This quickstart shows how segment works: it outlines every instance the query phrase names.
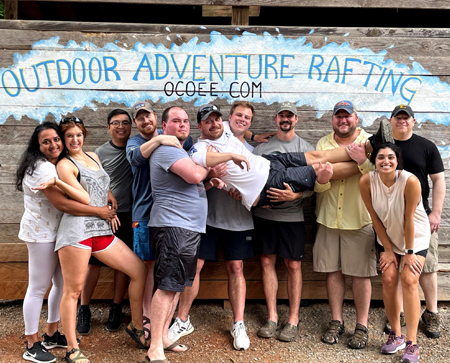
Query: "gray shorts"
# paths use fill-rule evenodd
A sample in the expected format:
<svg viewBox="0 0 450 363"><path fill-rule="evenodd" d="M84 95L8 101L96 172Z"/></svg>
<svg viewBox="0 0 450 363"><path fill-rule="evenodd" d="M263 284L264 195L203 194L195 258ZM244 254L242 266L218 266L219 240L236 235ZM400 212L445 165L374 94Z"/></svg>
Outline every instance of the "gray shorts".
<svg viewBox="0 0 450 363"><path fill-rule="evenodd" d="M424 264L423 271L424 273L428 273L437 272L438 270L438 250L439 244L438 239L438 235L437 233L433 233L431 234L430 243L426 259Z"/></svg>
<svg viewBox="0 0 450 363"><path fill-rule="evenodd" d="M313 268L315 272L321 272L326 273L340 271L345 275L359 277L368 277L377 276L375 234L371 224L365 226L358 230L352 230L332 229L320 224L319 225L313 250Z"/></svg>

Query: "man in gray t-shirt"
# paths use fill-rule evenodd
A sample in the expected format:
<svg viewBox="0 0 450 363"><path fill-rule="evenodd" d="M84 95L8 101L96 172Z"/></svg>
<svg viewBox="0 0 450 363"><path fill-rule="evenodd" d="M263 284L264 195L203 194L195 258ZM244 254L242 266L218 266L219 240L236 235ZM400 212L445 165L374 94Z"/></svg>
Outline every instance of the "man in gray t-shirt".
<svg viewBox="0 0 450 363"><path fill-rule="evenodd" d="M298 334L298 315L301 297L302 280L301 263L304 254L305 234L303 207L304 198L313 195L312 191L294 192L289 184L285 184L285 190L271 188L266 192L273 201L284 203L274 205L270 208L256 207L254 212L255 234L261 250L262 280L269 314L267 323L259 329L258 336L265 338L273 337L276 333L278 318L276 301L278 284L273 282L278 280L275 267L277 256L283 257L288 271L288 282L287 286L290 310L288 322L278 335L278 339L284 341L293 341ZM277 126L277 134L270 139L268 143L258 145L253 151L256 155L314 151L314 147L295 134L295 126L298 121L296 104L285 102L278 105L274 120Z"/></svg>
<svg viewBox="0 0 450 363"><path fill-rule="evenodd" d="M168 328L178 302L179 296L186 286L191 286L195 276L200 238L200 234L205 232L207 205L206 194L202 182L208 173L209 169L196 165L182 148L162 145L153 151L150 160L150 176L154 200L149 222L151 242L155 255L155 282L157 289L152 298L150 318L151 322L151 345L148 351L148 358L152 361L165 359L164 351L184 352L190 348L185 345L177 344L168 338ZM164 134L175 136L182 144L188 136L190 128L187 113L181 107L170 107L163 112L162 119Z"/></svg>

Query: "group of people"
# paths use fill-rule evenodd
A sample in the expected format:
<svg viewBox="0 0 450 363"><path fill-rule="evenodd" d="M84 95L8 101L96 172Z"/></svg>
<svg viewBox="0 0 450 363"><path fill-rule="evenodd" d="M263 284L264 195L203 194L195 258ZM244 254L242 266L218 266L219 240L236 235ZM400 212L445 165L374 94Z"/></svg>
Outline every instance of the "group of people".
<svg viewBox="0 0 450 363"><path fill-rule="evenodd" d="M360 349L368 344L368 316L371 297L371 277L377 274L377 257L381 268L389 338L380 351L389 355L405 347L402 362L417 362L420 358L416 337L420 316L419 281L424 292L427 307L422 316L428 337L439 338L439 318L437 306L437 237L445 192L444 169L440 154L433 143L413 133L414 114L410 106L400 105L394 109L389 121L382 121L378 133L372 137L359 127L356 109L349 100L336 103L332 113L333 132L321 139L315 148L295 133L298 116L296 105L285 101L277 105L274 118L278 132L256 135L249 131L254 115L252 103L237 100L231 107L227 122L219 107L209 103L197 111L197 125L201 135L195 144L189 135L190 125L186 111L180 106L169 107L162 114L162 129L157 129L157 116L150 102L142 101L132 106L131 113L117 108L108 115L107 126L112 139L93 153L82 151L87 132L82 120L76 117L63 118L60 123L45 122L36 127L18 168L16 188L24 191L25 209L18 238L26 242L29 253L29 284L24 303L24 315L27 346L23 358L35 362L54 362L57 358L47 350L59 347L66 348L66 362L89 363L79 348L76 334L90 334L90 303L103 263L114 269L114 299L106 326L109 331L119 330L122 320L121 302L128 286L132 318L125 330L141 348L148 349L146 359L152 362L167 362L165 352L186 352L190 346L176 342L182 337L195 331L188 314L198 291L201 271L206 260L217 260L218 248L222 247L228 276L228 292L234 318L231 333L235 350L246 350L250 345L244 321L246 286L242 260L261 254L262 281L268 312L267 322L257 332L257 336L290 342L297 336L302 285L301 261L304 255L305 235L303 202L315 192L317 196L316 213L319 226L313 252L313 271L327 273L327 289L332 319L322 337L323 343L336 344L345 329L342 313L346 275L351 276L356 313L356 329L348 342L349 348ZM278 282L275 265L278 256L283 258L287 268L287 290L289 298L289 319L283 327L279 326L276 301ZM53 282L48 302L48 324L41 343L38 336L39 319L44 293ZM428 175L433 182L432 209L428 202ZM65 335L59 334L57 322L61 319ZM133 121L139 133L130 139ZM260 143L254 149L246 140ZM400 333L406 322L406 338ZM77 319L76 306L81 293Z"/></svg>

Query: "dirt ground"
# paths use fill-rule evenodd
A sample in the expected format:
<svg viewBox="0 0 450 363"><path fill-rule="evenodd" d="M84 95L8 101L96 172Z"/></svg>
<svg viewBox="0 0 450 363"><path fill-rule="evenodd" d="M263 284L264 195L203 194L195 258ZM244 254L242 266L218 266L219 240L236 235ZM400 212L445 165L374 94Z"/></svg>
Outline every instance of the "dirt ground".
<svg viewBox="0 0 450 363"><path fill-rule="evenodd" d="M332 346L321 343L320 338L330 319L330 314L327 302L311 301L300 309L299 335L294 342L284 343L274 339L261 339L256 336L257 329L267 320L267 309L262 301L248 303L245 310L245 318L248 332L251 342L250 348L246 351L234 351L232 344L232 339L229 330L234 322L231 311L223 309L222 301L196 301L191 311L191 321L195 327L195 332L179 341L191 345L191 351L181 354L166 354L171 363L186 363L227 362L231 363L250 362L337 362L341 363L352 362L400 362L402 352L387 357L379 353L381 346L388 338L383 332L385 317L382 303L374 302L370 310L369 322L370 340L367 348L362 350L354 350L347 348L346 343L354 329L355 323L355 311L352 303L346 302L344 306L344 318L347 330L341 337L338 344ZM81 347L92 363L109 362L142 362L146 351L138 349L136 345L122 329L113 333L107 332L104 326L108 316L109 303L96 301L91 305L92 317L92 330L89 336L81 337ZM24 351L24 330L21 300L0 300L0 362L24 362L22 355ZM423 333L423 324L419 325L418 342L421 348L421 362L434 363L450 363L450 303L439 303L439 310L441 317L441 339L428 339ZM286 323L288 315L288 307L285 301L280 301L278 308L281 324ZM64 349L55 349L51 352L59 357L58 362L64 362ZM123 328L130 319L129 306L125 304L124 309L125 314ZM40 331L42 335L45 324L46 305L44 305Z"/></svg>

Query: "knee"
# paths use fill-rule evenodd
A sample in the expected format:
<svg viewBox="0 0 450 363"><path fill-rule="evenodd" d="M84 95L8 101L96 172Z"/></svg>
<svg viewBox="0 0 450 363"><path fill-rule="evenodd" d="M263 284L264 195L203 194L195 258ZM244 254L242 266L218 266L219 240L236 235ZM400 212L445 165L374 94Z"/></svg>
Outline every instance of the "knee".
<svg viewBox="0 0 450 363"><path fill-rule="evenodd" d="M243 261L239 260L237 261L227 261L226 264L228 274L232 276L238 276L243 275Z"/></svg>
<svg viewBox="0 0 450 363"><path fill-rule="evenodd" d="M287 268L289 273L296 273L300 272L301 274L301 261L296 261L285 259L285 264Z"/></svg>
<svg viewBox="0 0 450 363"><path fill-rule="evenodd" d="M407 274L402 274L401 280L402 286L403 291L414 291L418 289L418 278L411 273Z"/></svg>
<svg viewBox="0 0 450 363"><path fill-rule="evenodd" d="M389 290L394 289L396 290L397 289L398 281L398 276L393 274L387 274L382 276L382 282L383 288Z"/></svg>
<svg viewBox="0 0 450 363"><path fill-rule="evenodd" d="M82 287L82 283L81 285L73 286L68 286L66 285L68 284L64 285L63 295L72 300L78 300L79 297L81 293Z"/></svg>
<svg viewBox="0 0 450 363"><path fill-rule="evenodd" d="M271 270L273 269L275 265L276 259L274 259L269 256L265 255L261 255L261 266L262 270L266 271L267 270Z"/></svg>

